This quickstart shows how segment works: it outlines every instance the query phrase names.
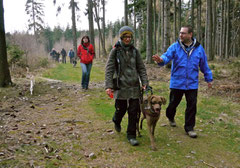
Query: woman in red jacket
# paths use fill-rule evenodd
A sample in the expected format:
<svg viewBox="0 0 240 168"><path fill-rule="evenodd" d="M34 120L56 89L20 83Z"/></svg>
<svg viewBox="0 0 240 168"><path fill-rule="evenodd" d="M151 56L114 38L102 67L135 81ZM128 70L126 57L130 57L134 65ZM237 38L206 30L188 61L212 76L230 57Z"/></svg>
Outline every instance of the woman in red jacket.
<svg viewBox="0 0 240 168"><path fill-rule="evenodd" d="M81 80L82 89L87 90L88 88L89 83L90 75L93 59L95 55L94 48L92 44L90 44L90 40L88 36L85 36L81 38L81 43L78 48L77 55L80 59L80 63L82 70L82 82Z"/></svg>

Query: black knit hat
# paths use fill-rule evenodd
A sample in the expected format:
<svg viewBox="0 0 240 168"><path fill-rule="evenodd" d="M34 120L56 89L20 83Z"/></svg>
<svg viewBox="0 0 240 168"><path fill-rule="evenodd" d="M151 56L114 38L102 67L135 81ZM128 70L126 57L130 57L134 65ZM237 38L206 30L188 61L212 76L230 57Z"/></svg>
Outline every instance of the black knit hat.
<svg viewBox="0 0 240 168"><path fill-rule="evenodd" d="M128 26L122 26L124 27L120 28L119 33L120 38L121 37L125 34L131 34L133 37L133 33L134 33L132 28Z"/></svg>

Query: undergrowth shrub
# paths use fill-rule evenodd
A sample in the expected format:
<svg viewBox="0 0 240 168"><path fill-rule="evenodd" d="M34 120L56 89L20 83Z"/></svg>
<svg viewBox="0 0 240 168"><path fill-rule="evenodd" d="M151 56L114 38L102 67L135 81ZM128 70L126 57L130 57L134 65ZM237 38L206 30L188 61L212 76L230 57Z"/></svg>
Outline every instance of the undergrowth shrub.
<svg viewBox="0 0 240 168"><path fill-rule="evenodd" d="M49 66L49 62L48 58L41 58L38 63L37 65L38 67L47 68Z"/></svg>
<svg viewBox="0 0 240 168"><path fill-rule="evenodd" d="M215 66L216 65L213 64L209 65L209 68L212 70L216 69L215 68Z"/></svg>
<svg viewBox="0 0 240 168"><path fill-rule="evenodd" d="M213 72L213 75L215 79L219 79L220 77L221 71L219 69L215 69Z"/></svg>
<svg viewBox="0 0 240 168"><path fill-rule="evenodd" d="M18 45L9 45L7 49L8 56L8 60L9 66L13 67L14 66L17 64L18 65L22 67L25 66L24 60L23 59L24 51L20 49Z"/></svg>
<svg viewBox="0 0 240 168"><path fill-rule="evenodd" d="M240 60L235 61L233 64L232 62L232 67L233 71L232 69L232 75L236 77L238 83L240 83Z"/></svg>

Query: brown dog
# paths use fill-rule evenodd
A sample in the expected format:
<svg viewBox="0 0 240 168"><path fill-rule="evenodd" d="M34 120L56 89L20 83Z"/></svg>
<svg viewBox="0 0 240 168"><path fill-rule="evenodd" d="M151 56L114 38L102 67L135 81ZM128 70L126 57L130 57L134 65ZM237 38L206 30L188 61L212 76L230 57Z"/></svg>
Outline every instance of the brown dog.
<svg viewBox="0 0 240 168"><path fill-rule="evenodd" d="M141 111L143 115L141 119L140 127L142 130L142 124L144 119L148 120L147 121L147 125L150 137L151 145L152 150L157 150L154 138L154 133L157 122L159 120L160 116L161 106L162 104L166 104L166 100L164 97L153 95L151 95L147 97L149 98L143 100L143 104L141 104ZM137 125L137 131L139 136L142 136L140 135L139 126L139 122Z"/></svg>

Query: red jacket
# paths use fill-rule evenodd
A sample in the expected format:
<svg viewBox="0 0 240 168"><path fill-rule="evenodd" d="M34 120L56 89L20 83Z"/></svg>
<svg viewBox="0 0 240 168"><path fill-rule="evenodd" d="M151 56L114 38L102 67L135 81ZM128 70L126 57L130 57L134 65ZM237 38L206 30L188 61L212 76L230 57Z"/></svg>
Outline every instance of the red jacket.
<svg viewBox="0 0 240 168"><path fill-rule="evenodd" d="M94 48L92 44L88 43L83 43L83 45L79 45L77 52L77 55L80 59L80 63L82 63L87 64L92 63L93 59L95 55Z"/></svg>

